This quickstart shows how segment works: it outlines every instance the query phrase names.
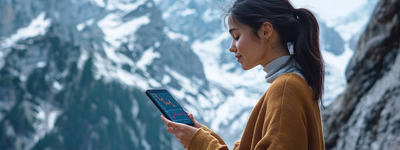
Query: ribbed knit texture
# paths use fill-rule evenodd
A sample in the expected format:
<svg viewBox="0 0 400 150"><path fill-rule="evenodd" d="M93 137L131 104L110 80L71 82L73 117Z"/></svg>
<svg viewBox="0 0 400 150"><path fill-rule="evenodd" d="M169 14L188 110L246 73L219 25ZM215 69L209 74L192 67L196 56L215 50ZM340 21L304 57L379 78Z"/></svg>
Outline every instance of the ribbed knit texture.
<svg viewBox="0 0 400 150"><path fill-rule="evenodd" d="M274 80L267 90L260 99L254 108L248 120L241 139L233 145L235 150L265 150L269 149L276 150L324 150L324 142L320 111L318 102L313 100L313 92L308 86L304 79L297 74L293 73L288 73L280 76ZM220 136L211 130L204 126L197 130L190 140L188 146L188 150L227 150L228 148Z"/></svg>
<svg viewBox="0 0 400 150"><path fill-rule="evenodd" d="M291 59L291 56L283 56L274 60L265 66L264 65L264 69L263 69L267 74L265 78L267 82L268 83L272 83L275 79L284 74L289 73L295 73L302 77L304 79L305 79L303 75L302 75L300 71L300 67L297 62L293 59Z"/></svg>

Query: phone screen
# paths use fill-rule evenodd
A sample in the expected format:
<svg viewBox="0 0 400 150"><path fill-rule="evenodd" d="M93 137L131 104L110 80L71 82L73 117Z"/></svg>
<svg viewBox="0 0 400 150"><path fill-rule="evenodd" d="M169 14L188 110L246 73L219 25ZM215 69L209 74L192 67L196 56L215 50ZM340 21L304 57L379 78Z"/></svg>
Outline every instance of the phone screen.
<svg viewBox="0 0 400 150"><path fill-rule="evenodd" d="M146 93L147 95L153 102L157 107L163 114L165 117L175 122L182 123L190 125L194 124L192 120L188 117L186 113L183 109L176 101L168 91L164 89L158 89L156 90L147 90Z"/></svg>

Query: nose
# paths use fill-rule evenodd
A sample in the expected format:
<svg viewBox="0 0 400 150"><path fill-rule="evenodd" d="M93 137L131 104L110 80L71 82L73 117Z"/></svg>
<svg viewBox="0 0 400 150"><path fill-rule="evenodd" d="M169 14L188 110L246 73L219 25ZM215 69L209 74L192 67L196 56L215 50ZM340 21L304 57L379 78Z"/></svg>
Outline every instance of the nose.
<svg viewBox="0 0 400 150"><path fill-rule="evenodd" d="M236 52L237 51L234 41L232 41L230 46L229 49L230 52Z"/></svg>

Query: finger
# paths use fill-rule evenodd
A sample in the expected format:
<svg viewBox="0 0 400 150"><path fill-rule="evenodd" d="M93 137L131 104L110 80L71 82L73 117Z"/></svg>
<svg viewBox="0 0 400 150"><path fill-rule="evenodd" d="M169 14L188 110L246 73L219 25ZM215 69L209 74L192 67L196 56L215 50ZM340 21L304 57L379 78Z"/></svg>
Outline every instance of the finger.
<svg viewBox="0 0 400 150"><path fill-rule="evenodd" d="M176 128L170 127L167 128L167 132L168 132L175 135L176 136L179 132Z"/></svg>
<svg viewBox="0 0 400 150"><path fill-rule="evenodd" d="M162 115L160 117L165 124L167 125L169 121L169 120Z"/></svg>
<svg viewBox="0 0 400 150"><path fill-rule="evenodd" d="M185 131L185 130L188 126L188 125L180 123L174 122L171 121L168 125L168 127L171 127L176 129L177 130L181 131Z"/></svg>
<svg viewBox="0 0 400 150"><path fill-rule="evenodd" d="M168 119L163 116L161 116L161 118L165 125L167 125L168 128L172 128L176 130L177 130L178 127L181 128L179 125L176 124L180 124L175 122L174 122Z"/></svg>
<svg viewBox="0 0 400 150"><path fill-rule="evenodd" d="M191 115L191 113L185 110L184 111L185 113L189 115L190 113Z"/></svg>
<svg viewBox="0 0 400 150"><path fill-rule="evenodd" d="M175 122L172 121L166 118L162 115L161 118L164 123L169 127L176 128L174 129L180 130L185 129L187 125Z"/></svg>
<svg viewBox="0 0 400 150"><path fill-rule="evenodd" d="M174 123L174 122L166 118L162 115L161 114L161 118L164 123L169 127L172 126L170 125Z"/></svg>
<svg viewBox="0 0 400 150"><path fill-rule="evenodd" d="M187 113L188 117L194 122L195 120L192 113Z"/></svg>
<svg viewBox="0 0 400 150"><path fill-rule="evenodd" d="M194 127L199 128L203 126L203 125L198 122L194 119L193 114L185 111L190 119L194 122Z"/></svg>
<svg viewBox="0 0 400 150"><path fill-rule="evenodd" d="M185 111L189 118L196 124L197 121L195 120L192 113Z"/></svg>
<svg viewBox="0 0 400 150"><path fill-rule="evenodd" d="M185 112L189 117L190 119L194 120L193 114L189 112L185 111Z"/></svg>

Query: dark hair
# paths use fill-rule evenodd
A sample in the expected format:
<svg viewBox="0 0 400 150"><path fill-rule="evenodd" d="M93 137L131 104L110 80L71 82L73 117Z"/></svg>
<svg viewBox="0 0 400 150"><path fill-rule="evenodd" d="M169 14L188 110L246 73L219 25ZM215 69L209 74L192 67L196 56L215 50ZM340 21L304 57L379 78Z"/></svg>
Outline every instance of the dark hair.
<svg viewBox="0 0 400 150"><path fill-rule="evenodd" d="M257 31L265 21L271 23L280 36L280 42L285 45L289 42L294 43L294 58L300 66L300 71L305 78L308 84L312 89L314 93L314 100L319 101L323 107L322 100L324 81L324 66L319 44L319 26L317 21L312 12L304 8L296 9L292 6L288 0L236 0L232 7L227 12L225 16L226 17L230 15L233 20L249 26L251 27L255 35L258 37Z"/></svg>

